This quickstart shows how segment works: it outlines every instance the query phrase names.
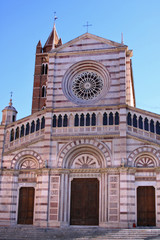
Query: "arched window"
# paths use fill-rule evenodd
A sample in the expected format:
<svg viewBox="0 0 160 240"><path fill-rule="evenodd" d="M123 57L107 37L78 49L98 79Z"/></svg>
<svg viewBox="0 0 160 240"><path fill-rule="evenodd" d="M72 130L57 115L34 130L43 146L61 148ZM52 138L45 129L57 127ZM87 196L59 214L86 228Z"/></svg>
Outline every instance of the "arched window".
<svg viewBox="0 0 160 240"><path fill-rule="evenodd" d="M86 115L86 126L90 126L90 114L88 112Z"/></svg>
<svg viewBox="0 0 160 240"><path fill-rule="evenodd" d="M62 115L59 115L58 118L58 127L62 127Z"/></svg>
<svg viewBox="0 0 160 240"><path fill-rule="evenodd" d="M16 130L15 135L15 139L18 139L19 137L19 127L17 127Z"/></svg>
<svg viewBox="0 0 160 240"><path fill-rule="evenodd" d="M83 112L80 116L80 126L84 126L84 115Z"/></svg>
<svg viewBox="0 0 160 240"><path fill-rule="evenodd" d="M148 119L146 117L144 120L144 128L147 132L149 130Z"/></svg>
<svg viewBox="0 0 160 240"><path fill-rule="evenodd" d="M32 134L35 130L35 122L33 120L31 123L31 132Z"/></svg>
<svg viewBox="0 0 160 240"><path fill-rule="evenodd" d="M133 126L132 125L131 113L129 112L127 116L127 123L129 126Z"/></svg>
<svg viewBox="0 0 160 240"><path fill-rule="evenodd" d="M153 119L151 119L150 124L150 132L154 133L155 132L154 127L154 123Z"/></svg>
<svg viewBox="0 0 160 240"><path fill-rule="evenodd" d="M20 137L22 137L24 136L24 125L21 126Z"/></svg>
<svg viewBox="0 0 160 240"><path fill-rule="evenodd" d="M119 125L119 113L117 111L115 114L115 125Z"/></svg>
<svg viewBox="0 0 160 240"><path fill-rule="evenodd" d="M56 115L54 115L53 118L52 126L55 127L56 127L57 124L55 123L57 122Z"/></svg>
<svg viewBox="0 0 160 240"><path fill-rule="evenodd" d="M44 63L43 62L42 67L41 74L43 75L48 73L48 64Z"/></svg>
<svg viewBox="0 0 160 240"><path fill-rule="evenodd" d="M16 116L14 114L12 117L12 122L15 122Z"/></svg>
<svg viewBox="0 0 160 240"><path fill-rule="evenodd" d="M10 133L10 142L14 140L14 129L12 129Z"/></svg>
<svg viewBox="0 0 160 240"><path fill-rule="evenodd" d="M68 119L67 114L65 114L63 120L63 127L67 127L68 123Z"/></svg>
<svg viewBox="0 0 160 240"><path fill-rule="evenodd" d="M46 86L42 86L42 97L46 97Z"/></svg>
<svg viewBox="0 0 160 240"><path fill-rule="evenodd" d="M41 120L41 129L45 128L45 117L43 116Z"/></svg>
<svg viewBox="0 0 160 240"><path fill-rule="evenodd" d="M135 113L133 116L133 127L136 127L137 129L137 117Z"/></svg>
<svg viewBox="0 0 160 240"><path fill-rule="evenodd" d="M77 114L75 115L74 126L79 126L79 115Z"/></svg>
<svg viewBox="0 0 160 240"><path fill-rule="evenodd" d="M36 131L39 131L40 127L40 121L39 117L36 121Z"/></svg>
<svg viewBox="0 0 160 240"><path fill-rule="evenodd" d="M46 65L42 64L41 72L42 76L45 72L45 66Z"/></svg>
<svg viewBox="0 0 160 240"><path fill-rule="evenodd" d="M160 136L160 124L158 120L156 123L156 134L159 134Z"/></svg>
<svg viewBox="0 0 160 240"><path fill-rule="evenodd" d="M29 133L30 127L28 122L26 125L26 130L25 135L29 135Z"/></svg>
<svg viewBox="0 0 160 240"><path fill-rule="evenodd" d="M113 114L114 113L110 112L109 117L109 125L113 125Z"/></svg>
<svg viewBox="0 0 160 240"><path fill-rule="evenodd" d="M93 112L91 120L91 124L92 126L96 126L96 114L94 113Z"/></svg>
<svg viewBox="0 0 160 240"><path fill-rule="evenodd" d="M45 74L49 73L48 72L48 64L46 64L45 67Z"/></svg>
<svg viewBox="0 0 160 240"><path fill-rule="evenodd" d="M107 125L107 114L106 111L103 115L103 125Z"/></svg>
<svg viewBox="0 0 160 240"><path fill-rule="evenodd" d="M139 128L142 129L143 129L143 119L140 115L139 117Z"/></svg>

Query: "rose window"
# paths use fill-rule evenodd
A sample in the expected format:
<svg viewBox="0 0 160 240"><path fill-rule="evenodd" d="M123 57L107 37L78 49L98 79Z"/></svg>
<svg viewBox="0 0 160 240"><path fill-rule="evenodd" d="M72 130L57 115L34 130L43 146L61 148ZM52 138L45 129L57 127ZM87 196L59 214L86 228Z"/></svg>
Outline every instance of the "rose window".
<svg viewBox="0 0 160 240"><path fill-rule="evenodd" d="M96 97L101 93L103 86L103 82L100 76L93 72L85 72L80 74L74 79L74 80L72 84L72 90L73 92L79 99L88 100L92 99Z"/></svg>

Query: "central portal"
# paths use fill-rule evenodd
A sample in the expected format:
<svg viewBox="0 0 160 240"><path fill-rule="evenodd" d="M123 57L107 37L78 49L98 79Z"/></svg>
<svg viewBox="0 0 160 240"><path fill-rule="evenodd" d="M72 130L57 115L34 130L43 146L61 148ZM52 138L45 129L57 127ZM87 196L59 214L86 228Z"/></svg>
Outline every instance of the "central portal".
<svg viewBox="0 0 160 240"><path fill-rule="evenodd" d="M81 179L75 178L71 183L71 211L70 224L73 225L98 225L99 223L99 183L98 179L94 178L85 178Z"/></svg>

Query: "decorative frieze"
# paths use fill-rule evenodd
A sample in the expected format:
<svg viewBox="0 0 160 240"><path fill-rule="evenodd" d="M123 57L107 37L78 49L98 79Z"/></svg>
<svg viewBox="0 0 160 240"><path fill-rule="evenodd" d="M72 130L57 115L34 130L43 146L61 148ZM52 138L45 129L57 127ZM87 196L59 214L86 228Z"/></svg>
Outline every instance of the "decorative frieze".
<svg viewBox="0 0 160 240"><path fill-rule="evenodd" d="M108 178L108 207L109 205L108 210L108 221L111 222L117 222L119 219L119 176L117 175L109 175Z"/></svg>
<svg viewBox="0 0 160 240"><path fill-rule="evenodd" d="M58 176L50 176L50 195L49 212L49 220L52 221L58 221L58 215L59 199L59 191L60 177Z"/></svg>

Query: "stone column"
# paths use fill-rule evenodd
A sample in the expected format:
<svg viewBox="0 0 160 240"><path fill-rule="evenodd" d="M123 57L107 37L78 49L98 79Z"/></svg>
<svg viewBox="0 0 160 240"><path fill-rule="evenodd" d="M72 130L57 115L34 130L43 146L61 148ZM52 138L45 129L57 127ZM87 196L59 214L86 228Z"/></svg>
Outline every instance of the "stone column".
<svg viewBox="0 0 160 240"><path fill-rule="evenodd" d="M64 170L61 174L61 178L60 191L61 192L60 197L60 213L59 217L61 226L68 226L69 224L70 218L69 220L70 212L70 197L69 199L70 193L70 187L69 176L69 172Z"/></svg>
<svg viewBox="0 0 160 240"><path fill-rule="evenodd" d="M156 187L155 191L156 195L155 198L156 200L155 199L156 205L156 213L157 211L156 220L156 226L159 227L160 227L160 167L156 168Z"/></svg>
<svg viewBox="0 0 160 240"><path fill-rule="evenodd" d="M99 221L99 226L104 227L102 226L106 226L106 224L108 216L108 209L107 205L108 207L107 196L107 189L108 191L107 185L108 187L107 180L108 182L107 177L107 172L102 172L101 177L101 183L99 180L99 192L100 194L99 205L100 210L99 214L100 212Z"/></svg>

